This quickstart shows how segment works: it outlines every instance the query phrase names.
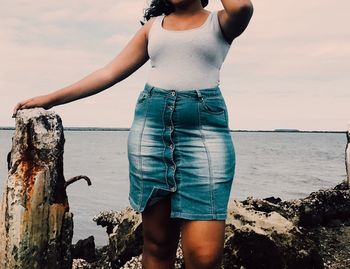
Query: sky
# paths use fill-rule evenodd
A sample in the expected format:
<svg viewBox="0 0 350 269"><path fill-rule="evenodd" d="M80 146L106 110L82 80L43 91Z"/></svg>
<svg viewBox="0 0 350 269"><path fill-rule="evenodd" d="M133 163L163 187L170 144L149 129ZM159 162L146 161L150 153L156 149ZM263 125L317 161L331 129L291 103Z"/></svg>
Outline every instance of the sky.
<svg viewBox="0 0 350 269"><path fill-rule="evenodd" d="M302 130L326 130L345 131L350 120L350 27L350 18L348 14L350 7L350 0L311 0L305 1L277 0L255 1L253 17L246 31L233 42L221 70L220 87L228 108L230 130L271 130L279 128L294 128ZM46 94L74 83L110 62L122 49L141 26L143 9L147 7L147 0L110 0L98 1L92 0L56 1L38 0L34 1L22 0L5 1L1 2L0 17L0 126L14 126L15 119L11 118L13 108L17 102L39 95ZM62 118L65 127L79 126L102 127L130 127L133 119L136 98L146 82L150 65L149 61L128 78L98 94L53 108ZM220 0L211 0L206 9L213 11L223 8Z"/></svg>

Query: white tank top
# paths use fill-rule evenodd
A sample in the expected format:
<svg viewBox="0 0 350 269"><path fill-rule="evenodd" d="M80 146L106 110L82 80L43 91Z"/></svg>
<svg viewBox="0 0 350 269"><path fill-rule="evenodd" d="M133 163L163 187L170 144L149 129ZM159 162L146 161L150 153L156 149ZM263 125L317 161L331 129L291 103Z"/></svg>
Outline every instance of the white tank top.
<svg viewBox="0 0 350 269"><path fill-rule="evenodd" d="M231 45L224 39L218 20L217 11L210 13L205 22L200 26L192 29L184 30L168 30L163 28L162 23L165 15L157 16L150 29L148 40L148 53L150 58L151 68L148 77L148 83L157 87L181 91L182 90L208 88L219 86L220 82L220 69Z"/></svg>

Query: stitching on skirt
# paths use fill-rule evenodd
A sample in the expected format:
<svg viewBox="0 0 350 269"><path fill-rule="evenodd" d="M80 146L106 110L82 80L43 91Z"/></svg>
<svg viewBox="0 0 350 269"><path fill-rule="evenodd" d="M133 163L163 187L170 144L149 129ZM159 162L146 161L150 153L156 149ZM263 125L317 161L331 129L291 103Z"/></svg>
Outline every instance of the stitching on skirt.
<svg viewBox="0 0 350 269"><path fill-rule="evenodd" d="M177 149L181 148L180 140L179 138L175 136L175 126L173 123L173 129L175 145L177 142ZM182 162L182 157L181 152L180 150L176 151L178 152L179 158L179 164L181 168ZM179 207L182 208L181 196L179 195L178 194L178 199ZM176 187L177 190L179 187L176 181L176 175L174 172L174 180ZM184 178L182 176L181 169L178 169L178 173L180 176L180 178ZM181 180L180 181L181 183Z"/></svg>
<svg viewBox="0 0 350 269"><path fill-rule="evenodd" d="M216 214L216 212L214 212L215 204L214 206L213 191L213 179L211 167L211 159L210 154L207 148L207 146L205 140L205 136L202 130L201 116L200 109L200 104L198 101L197 105L198 115L199 124L199 128L201 136L202 141L204 145L205 149L208 158L209 174L210 188L210 192L211 210L212 214Z"/></svg>
<svg viewBox="0 0 350 269"><path fill-rule="evenodd" d="M162 115L162 122L163 128L162 133L163 149L163 162L165 167L165 171L164 178L168 188L169 188L168 182L167 179L168 167L166 163L165 154L166 145L164 139L165 128L165 124L164 119L165 109L167 105L166 102L166 98L164 98L164 103Z"/></svg>
<svg viewBox="0 0 350 269"><path fill-rule="evenodd" d="M146 112L145 112L143 124L140 135L139 152L140 159L139 162L139 170L141 173L141 191L139 195L139 201L138 203L140 207L141 205L143 193L143 187L144 189L143 182L144 184L143 180L142 163L142 157L141 152L142 146L142 139L144 130L146 123L148 112L150 99L148 98L147 97L146 104Z"/></svg>

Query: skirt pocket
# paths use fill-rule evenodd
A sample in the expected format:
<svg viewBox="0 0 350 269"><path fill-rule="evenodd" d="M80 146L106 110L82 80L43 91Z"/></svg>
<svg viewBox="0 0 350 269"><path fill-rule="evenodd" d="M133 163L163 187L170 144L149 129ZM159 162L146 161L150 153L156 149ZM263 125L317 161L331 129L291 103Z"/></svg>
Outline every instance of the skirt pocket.
<svg viewBox="0 0 350 269"><path fill-rule="evenodd" d="M203 97L200 101L200 105L201 123L205 125L215 127L228 128L228 114L226 104L223 97L220 95L221 96L209 97L203 96Z"/></svg>
<svg viewBox="0 0 350 269"><path fill-rule="evenodd" d="M204 96L201 100L201 106L202 110L210 114L222 114L225 112L226 108L224 101L222 97L214 96L216 97L206 97Z"/></svg>

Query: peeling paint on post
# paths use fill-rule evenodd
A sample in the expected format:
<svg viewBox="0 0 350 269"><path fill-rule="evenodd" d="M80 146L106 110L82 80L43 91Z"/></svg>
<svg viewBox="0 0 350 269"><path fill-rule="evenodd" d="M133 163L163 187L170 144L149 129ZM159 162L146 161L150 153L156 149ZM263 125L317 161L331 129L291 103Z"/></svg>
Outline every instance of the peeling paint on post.
<svg viewBox="0 0 350 269"><path fill-rule="evenodd" d="M70 249L73 233L73 215L69 210L68 198L65 189L65 181L63 173L63 166L64 136L62 123L60 117L52 111L47 111L41 108L19 110L16 117L16 129L12 141L12 148L8 159L9 163L8 175L5 185L0 208L0 269L10 268L33 269L70 269L72 264Z"/></svg>

